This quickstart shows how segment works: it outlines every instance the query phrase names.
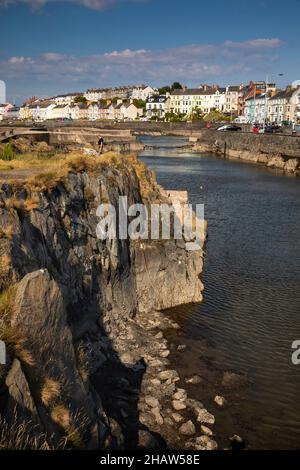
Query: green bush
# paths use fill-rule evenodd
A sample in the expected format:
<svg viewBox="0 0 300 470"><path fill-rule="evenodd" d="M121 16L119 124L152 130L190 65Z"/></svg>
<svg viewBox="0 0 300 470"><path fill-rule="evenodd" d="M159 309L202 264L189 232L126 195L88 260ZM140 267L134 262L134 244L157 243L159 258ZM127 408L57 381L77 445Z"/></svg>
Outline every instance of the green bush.
<svg viewBox="0 0 300 470"><path fill-rule="evenodd" d="M1 160L10 161L15 157L15 154L13 146L11 143L6 143L0 150L0 158Z"/></svg>

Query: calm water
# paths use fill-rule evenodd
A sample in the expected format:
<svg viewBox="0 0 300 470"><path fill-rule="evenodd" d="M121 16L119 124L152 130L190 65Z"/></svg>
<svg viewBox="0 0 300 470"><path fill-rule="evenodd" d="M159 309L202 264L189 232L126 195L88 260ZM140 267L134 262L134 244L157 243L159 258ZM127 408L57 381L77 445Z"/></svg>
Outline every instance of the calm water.
<svg viewBox="0 0 300 470"><path fill-rule="evenodd" d="M246 439L249 448L300 448L300 366L294 366L291 362L291 344L296 339L300 339L300 179L283 175L279 173L256 165L226 161L209 156L201 156L174 149L175 143L184 144L183 139L157 138L146 138L146 144L165 147L145 151L139 157L156 172L159 183L169 189L188 189L191 203L205 203L205 215L208 222L208 240L206 246L205 269L202 276L205 287L204 303L198 305L184 306L167 313L173 316L182 327L180 335L174 335L170 338L174 345L185 344L189 347L184 353L173 353L172 359L183 375L198 373L203 379L202 384L189 386L189 393L196 398L200 398L216 417L216 437L222 448L226 446L230 435L237 433ZM229 388L222 385L223 375L228 370L242 375L242 383ZM217 393L225 396L228 403L224 409L217 409L212 400Z"/></svg>

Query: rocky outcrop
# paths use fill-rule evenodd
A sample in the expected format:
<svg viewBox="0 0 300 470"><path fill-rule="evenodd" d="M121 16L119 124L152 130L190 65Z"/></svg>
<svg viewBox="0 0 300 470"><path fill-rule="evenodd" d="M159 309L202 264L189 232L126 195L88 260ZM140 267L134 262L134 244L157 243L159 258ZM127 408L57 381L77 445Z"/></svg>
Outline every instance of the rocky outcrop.
<svg viewBox="0 0 300 470"><path fill-rule="evenodd" d="M262 164L271 168L277 168L285 172L297 175L300 175L300 140L299 136L275 134L270 135L264 134L241 133L233 132L221 132L206 129L200 131L198 140L194 145L194 150L198 152L204 152L213 153L223 158L244 160L251 163Z"/></svg>
<svg viewBox="0 0 300 470"><path fill-rule="evenodd" d="M162 241L99 240L96 235L96 208L102 202L117 205L119 195L126 195L129 203L168 201L157 184L152 174L133 158L114 158L90 165L91 157L85 157L70 164L63 177L59 174L40 175L29 181L2 183L0 189L0 210L1 264L0 275L1 287L0 312L4 319L0 331L8 346L8 362L0 377L0 419L8 424L6 430L19 423L34 439L29 441L24 438L24 448L133 448L141 446L158 447L164 442L176 442L176 433L165 432L164 439L157 434L162 424L168 422L164 404L176 393L176 377L164 379L158 375L167 370L169 350L160 330L177 327L157 311L179 304L201 300L202 285L199 276L202 269L202 250L187 252L184 244L174 240ZM0 436L1 446L12 445L13 435ZM25 427L24 422L31 423L30 430ZM154 388L158 393L150 398Z"/></svg>

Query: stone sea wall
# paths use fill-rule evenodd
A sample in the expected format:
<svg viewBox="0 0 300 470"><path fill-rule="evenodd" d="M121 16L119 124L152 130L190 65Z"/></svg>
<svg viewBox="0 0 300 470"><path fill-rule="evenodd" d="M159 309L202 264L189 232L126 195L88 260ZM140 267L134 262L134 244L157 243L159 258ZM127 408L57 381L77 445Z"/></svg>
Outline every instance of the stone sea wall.
<svg viewBox="0 0 300 470"><path fill-rule="evenodd" d="M273 134L272 135L234 132L220 132L213 130L202 129L199 133L198 139L193 148L195 151L204 152L210 152L218 155L223 158L238 159L254 163L260 163L272 168L277 168L286 172L298 175L300 174L300 136Z"/></svg>

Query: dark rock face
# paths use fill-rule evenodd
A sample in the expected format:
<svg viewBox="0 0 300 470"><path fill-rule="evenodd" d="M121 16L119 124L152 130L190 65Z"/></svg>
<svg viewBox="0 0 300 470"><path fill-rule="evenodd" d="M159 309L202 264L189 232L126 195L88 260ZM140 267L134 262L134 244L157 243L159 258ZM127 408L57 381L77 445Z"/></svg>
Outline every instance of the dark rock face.
<svg viewBox="0 0 300 470"><path fill-rule="evenodd" d="M200 301L203 288L199 277L202 267L202 251L187 252L173 240L155 242L122 240L102 241L96 238L96 207L103 202L117 205L119 195L127 195L129 204L142 202L142 191L134 166L127 162L121 167L105 167L97 174L70 172L66 182L57 184L51 189L36 190L24 185L3 184L0 188L0 230L10 229L11 237L1 237L0 257L11 260L2 288L14 283L16 287L14 306L10 315L6 320L6 327L18 332L20 340L9 349L9 364L0 378L0 416L8 423L30 421L36 425L31 432L56 448L61 446L62 439L66 448L133 448L143 446L155 447L162 444L161 437L151 434L152 429L141 422L138 407L146 369L150 370L149 381L166 366L168 352L163 337L153 340L153 331L165 321L155 311L182 303ZM160 189L149 174L150 194L156 200L163 199ZM153 407L153 420L160 420L160 407ZM36 203L30 208L24 207L33 197ZM22 203L7 204L14 199Z"/></svg>

